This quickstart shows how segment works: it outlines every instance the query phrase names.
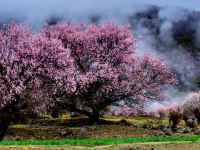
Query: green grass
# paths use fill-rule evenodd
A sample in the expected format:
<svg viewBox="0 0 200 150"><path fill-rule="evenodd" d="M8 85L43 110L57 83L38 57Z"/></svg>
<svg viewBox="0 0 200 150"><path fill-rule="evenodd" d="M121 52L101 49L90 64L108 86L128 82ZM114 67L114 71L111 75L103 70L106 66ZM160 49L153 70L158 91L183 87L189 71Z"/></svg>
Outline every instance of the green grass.
<svg viewBox="0 0 200 150"><path fill-rule="evenodd" d="M92 145L101 145L120 144L126 144L135 143L154 142L169 142L186 141L190 141L194 142L196 141L200 141L200 136L192 136L190 137L161 137L143 138L124 138L118 139L114 138L100 139L78 139L60 140L41 140L29 141L31 140L23 141L4 141L0 142L0 146L11 146L18 145L16 146L34 145L83 145L87 146Z"/></svg>
<svg viewBox="0 0 200 150"><path fill-rule="evenodd" d="M169 124L169 120L167 118L165 119L159 120L161 119L149 117L128 117L130 118L126 118L126 121L137 124L140 125L138 124L143 124L147 123L153 125L167 125ZM108 116L106 118L102 118L102 119L112 121L117 121L115 122L122 120L120 119L125 119L124 117Z"/></svg>

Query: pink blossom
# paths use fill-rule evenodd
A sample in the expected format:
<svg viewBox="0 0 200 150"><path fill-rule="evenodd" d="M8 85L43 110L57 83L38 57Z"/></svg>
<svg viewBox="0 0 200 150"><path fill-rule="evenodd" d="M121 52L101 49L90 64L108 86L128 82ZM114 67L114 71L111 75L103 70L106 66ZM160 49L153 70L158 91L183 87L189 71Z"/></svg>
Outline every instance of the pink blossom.
<svg viewBox="0 0 200 150"><path fill-rule="evenodd" d="M0 94L3 98L1 99L3 106L12 104L17 99L31 105L31 108L38 111L44 108L59 102L66 108L75 110L92 118L98 117L98 113L106 107L122 100L132 99L133 102L142 103L151 100L159 101L164 99L163 92L164 88L177 82L175 75L171 71L167 64L161 59L150 55L142 56L138 56L136 52L136 39L127 26L120 26L113 23L98 25L87 25L57 24L53 26L45 26L39 34L35 35L28 27L11 23L6 30L0 30ZM127 108L129 115L136 112Z"/></svg>

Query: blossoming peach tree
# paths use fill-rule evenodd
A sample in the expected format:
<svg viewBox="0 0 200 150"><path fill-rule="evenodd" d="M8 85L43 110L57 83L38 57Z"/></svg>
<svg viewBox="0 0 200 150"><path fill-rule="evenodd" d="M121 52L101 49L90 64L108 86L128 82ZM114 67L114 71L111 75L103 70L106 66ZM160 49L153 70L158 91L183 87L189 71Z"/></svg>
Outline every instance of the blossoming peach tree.
<svg viewBox="0 0 200 150"><path fill-rule="evenodd" d="M29 115L33 113L41 113L51 106L59 103L62 107L71 111L75 111L88 116L91 123L98 121L100 111L104 109L108 106L122 100L126 101L131 99L133 102L144 103L149 100L161 100L163 97L162 91L167 86L176 83L176 79L174 74L170 70L166 63L161 59L150 55L140 56L136 55L136 40L127 26L119 26L115 24L94 25L84 26L85 25L58 24L51 26L45 26L40 33L35 34L27 26L19 25L15 23L11 23L2 27L0 31L0 104L1 120L0 124L1 128L0 134L1 140L10 123L22 113Z"/></svg>
<svg viewBox="0 0 200 150"><path fill-rule="evenodd" d="M185 99L183 106L184 111L191 115L192 114L194 115L197 120L198 124L200 124L200 91L196 91L198 92L191 92Z"/></svg>
<svg viewBox="0 0 200 150"><path fill-rule="evenodd" d="M71 82L70 72L73 70L73 63L70 58L69 52L62 47L62 43L55 39L48 39L39 35L35 36L28 27L12 23L3 27L0 32L0 98L0 117L1 115L0 123L0 140L2 140L6 130L11 122L18 119L21 114L25 114L30 115L36 113L40 113L45 110L49 103L49 101L52 97L51 93L55 93L57 89L60 82L67 82L69 78ZM65 85L65 89L70 92L71 86L70 82ZM67 71L69 76L65 76Z"/></svg>
<svg viewBox="0 0 200 150"><path fill-rule="evenodd" d="M47 26L43 29L42 33L45 38L53 39L57 39L61 42L65 49L69 50L74 62L75 70L74 77L75 75L75 87L74 92L69 94L65 89L61 89L56 97L64 106L72 111L76 111L89 117L91 123L98 121L99 117L99 112L108 106L113 104L122 100L126 101L131 100L138 103L144 103L148 100L161 100L163 97L163 90L166 86L177 83L175 76L165 62L161 59L150 55L140 56L136 55L136 40L127 26L119 26L115 24L93 25L86 26L82 25L76 26L69 24L58 24L51 27Z"/></svg>
<svg viewBox="0 0 200 150"><path fill-rule="evenodd" d="M123 108L121 108L114 111L113 114L117 116L130 117L134 117L138 115L137 112L137 110L133 108L125 107Z"/></svg>

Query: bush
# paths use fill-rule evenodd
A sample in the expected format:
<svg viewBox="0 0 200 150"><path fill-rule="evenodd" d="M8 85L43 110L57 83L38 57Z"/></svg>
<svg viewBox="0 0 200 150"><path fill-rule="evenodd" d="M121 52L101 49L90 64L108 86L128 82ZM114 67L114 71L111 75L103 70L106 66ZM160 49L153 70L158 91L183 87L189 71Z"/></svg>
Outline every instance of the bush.
<svg viewBox="0 0 200 150"><path fill-rule="evenodd" d="M172 131L176 131L178 123L180 122L183 116L183 114L182 107L175 104L174 104L168 108L169 118L169 122L171 126L172 130Z"/></svg>

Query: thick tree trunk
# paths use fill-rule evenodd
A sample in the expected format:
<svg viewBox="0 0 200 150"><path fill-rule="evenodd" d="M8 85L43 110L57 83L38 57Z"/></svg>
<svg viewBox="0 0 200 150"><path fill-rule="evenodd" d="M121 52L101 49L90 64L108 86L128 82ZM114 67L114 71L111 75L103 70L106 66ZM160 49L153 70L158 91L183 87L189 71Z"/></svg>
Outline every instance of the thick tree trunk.
<svg viewBox="0 0 200 150"><path fill-rule="evenodd" d="M180 121L178 118L173 118L172 120L172 124L171 128L173 132L177 132L177 126Z"/></svg>
<svg viewBox="0 0 200 150"><path fill-rule="evenodd" d="M171 127L171 130L174 132L178 131L177 130L177 125L173 123Z"/></svg>
<svg viewBox="0 0 200 150"><path fill-rule="evenodd" d="M197 118L197 123L199 126L200 122L200 118Z"/></svg>
<svg viewBox="0 0 200 150"><path fill-rule="evenodd" d="M196 119L198 126L200 123L200 113L198 112L194 112L194 115Z"/></svg>
<svg viewBox="0 0 200 150"><path fill-rule="evenodd" d="M9 126L11 122L11 118L9 114L5 113L1 113L3 114L0 114L0 141L2 141Z"/></svg>
<svg viewBox="0 0 200 150"><path fill-rule="evenodd" d="M55 109L55 110L52 111L51 116L54 118L59 118L59 111Z"/></svg>
<svg viewBox="0 0 200 150"><path fill-rule="evenodd" d="M92 124L93 124L99 121L100 116L99 112L93 112L89 117L89 123Z"/></svg>
<svg viewBox="0 0 200 150"><path fill-rule="evenodd" d="M75 107L71 107L71 111L77 112L86 116L89 118L89 124L93 124L99 121L100 115L100 111L99 111L96 109L92 109L92 112L84 111L86 110L81 110Z"/></svg>

